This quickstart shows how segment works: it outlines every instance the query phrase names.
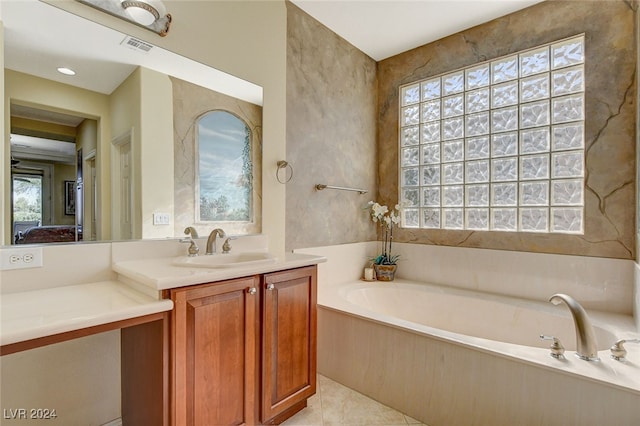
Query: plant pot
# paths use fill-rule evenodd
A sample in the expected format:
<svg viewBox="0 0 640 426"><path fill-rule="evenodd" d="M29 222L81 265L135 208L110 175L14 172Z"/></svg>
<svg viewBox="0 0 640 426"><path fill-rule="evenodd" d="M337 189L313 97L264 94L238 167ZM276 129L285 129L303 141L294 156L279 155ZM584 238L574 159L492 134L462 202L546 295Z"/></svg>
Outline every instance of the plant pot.
<svg viewBox="0 0 640 426"><path fill-rule="evenodd" d="M376 264L374 267L376 274L376 279L379 281L393 281L397 267L397 265L389 265L379 264L381 265Z"/></svg>

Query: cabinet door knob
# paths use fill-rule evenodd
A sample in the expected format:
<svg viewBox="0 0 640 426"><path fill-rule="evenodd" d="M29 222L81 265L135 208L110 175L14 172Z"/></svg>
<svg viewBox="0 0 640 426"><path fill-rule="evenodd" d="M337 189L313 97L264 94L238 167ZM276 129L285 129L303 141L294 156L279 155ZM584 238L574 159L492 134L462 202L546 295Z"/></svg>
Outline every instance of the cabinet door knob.
<svg viewBox="0 0 640 426"><path fill-rule="evenodd" d="M247 289L248 294L253 295L255 295L257 293L257 289L254 287Z"/></svg>
<svg viewBox="0 0 640 426"><path fill-rule="evenodd" d="M275 289L275 285L273 284L268 284L267 286L267 290L271 291Z"/></svg>

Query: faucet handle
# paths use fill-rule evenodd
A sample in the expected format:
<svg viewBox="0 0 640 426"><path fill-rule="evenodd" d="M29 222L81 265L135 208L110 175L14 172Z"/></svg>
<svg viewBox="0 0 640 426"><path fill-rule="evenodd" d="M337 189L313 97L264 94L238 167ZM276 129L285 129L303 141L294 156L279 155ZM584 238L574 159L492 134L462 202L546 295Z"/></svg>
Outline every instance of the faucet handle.
<svg viewBox="0 0 640 426"><path fill-rule="evenodd" d="M640 339L620 339L610 348L611 354L611 358L618 361L624 362L626 359L627 350L623 347L624 343L640 343Z"/></svg>
<svg viewBox="0 0 640 426"><path fill-rule="evenodd" d="M227 237L222 247L223 251L223 254L228 254L231 250L232 247L230 243L230 240L233 240L237 238L235 237Z"/></svg>
<svg viewBox="0 0 640 426"><path fill-rule="evenodd" d="M199 249L195 241L190 237L185 237L187 238L181 239L178 241L181 243L190 243L190 245L188 249L188 255L189 257L193 257L198 256L199 252Z"/></svg>
<svg viewBox="0 0 640 426"><path fill-rule="evenodd" d="M550 356L551 356L557 359L564 359L564 353L565 349L558 338L554 336L544 335L539 335L540 339L545 340L553 340L552 344L550 347Z"/></svg>

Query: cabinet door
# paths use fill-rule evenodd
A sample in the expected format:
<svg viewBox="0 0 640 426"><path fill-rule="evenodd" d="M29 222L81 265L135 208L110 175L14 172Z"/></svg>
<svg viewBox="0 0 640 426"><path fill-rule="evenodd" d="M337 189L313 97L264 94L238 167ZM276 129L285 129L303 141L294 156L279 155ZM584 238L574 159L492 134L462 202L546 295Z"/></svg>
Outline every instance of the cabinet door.
<svg viewBox="0 0 640 426"><path fill-rule="evenodd" d="M259 303L259 277L251 277L212 284L202 285L171 291L175 305L172 323L173 329L174 424L190 426L256 424L257 365L257 343L259 339L258 315Z"/></svg>
<svg viewBox="0 0 640 426"><path fill-rule="evenodd" d="M266 423L277 423L307 405L305 400L316 392L316 267L313 266L264 275L263 284L262 365L261 420ZM277 421L271 421L281 414Z"/></svg>

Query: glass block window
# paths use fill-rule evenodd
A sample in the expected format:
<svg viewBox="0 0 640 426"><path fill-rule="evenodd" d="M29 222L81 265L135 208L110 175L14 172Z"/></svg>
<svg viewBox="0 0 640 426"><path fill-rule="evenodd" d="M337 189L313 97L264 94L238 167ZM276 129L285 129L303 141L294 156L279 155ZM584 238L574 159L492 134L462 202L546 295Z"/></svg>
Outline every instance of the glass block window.
<svg viewBox="0 0 640 426"><path fill-rule="evenodd" d="M583 233L584 211L584 133L585 47L584 34L408 84L400 88L399 180L403 227L523 232Z"/></svg>

